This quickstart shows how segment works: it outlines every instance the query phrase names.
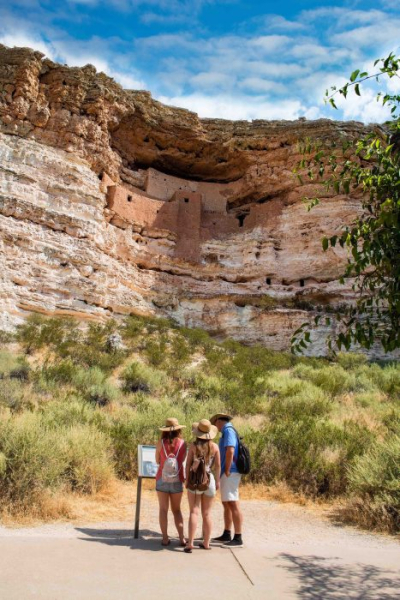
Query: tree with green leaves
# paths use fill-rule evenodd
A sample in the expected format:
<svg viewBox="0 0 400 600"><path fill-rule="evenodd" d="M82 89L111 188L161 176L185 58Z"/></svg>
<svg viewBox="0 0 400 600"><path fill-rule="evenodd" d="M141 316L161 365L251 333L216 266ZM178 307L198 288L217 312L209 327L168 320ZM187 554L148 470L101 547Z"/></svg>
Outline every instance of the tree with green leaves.
<svg viewBox="0 0 400 600"><path fill-rule="evenodd" d="M386 353L400 347L400 113L400 93L377 92L377 101L389 106L392 119L381 126L373 127L368 134L360 139L345 139L342 144L333 143L328 148L326 143L305 141L302 148L303 159L299 165L298 173L305 171L309 179L320 181L330 190L345 194L360 192L362 197L362 212L353 223L344 227L338 234L322 240L323 251L338 245L348 249L348 262L340 280L343 284L347 278L353 278L353 288L356 295L356 301L333 315L334 324L328 317L317 316L312 323L306 322L294 332L292 339L292 351L301 352L312 342L311 329L320 327L322 318L327 326L334 325L333 330L327 341L330 351L349 349L354 345L369 349L378 342ZM371 74L357 70L352 73L347 83L339 89L333 88L326 92L326 101L335 109L338 96L345 98L352 91L360 97L365 82L374 78L378 83L384 78L395 79L400 78L400 58L391 53L387 58L375 61L376 72ZM317 198L307 198L309 210L321 201Z"/></svg>

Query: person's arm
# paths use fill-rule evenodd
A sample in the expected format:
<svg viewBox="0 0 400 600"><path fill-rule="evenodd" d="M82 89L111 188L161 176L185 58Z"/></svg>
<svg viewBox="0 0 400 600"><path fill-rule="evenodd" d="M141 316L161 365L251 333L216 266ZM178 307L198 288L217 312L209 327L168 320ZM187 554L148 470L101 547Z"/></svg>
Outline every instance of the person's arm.
<svg viewBox="0 0 400 600"><path fill-rule="evenodd" d="M214 467L214 473L216 486L216 490L218 490L220 486L220 481L221 461L220 452L218 446L214 443L215 449L214 447L215 453L213 465Z"/></svg>
<svg viewBox="0 0 400 600"><path fill-rule="evenodd" d="M186 477L185 486L187 489L189 479L189 475L191 466L193 462L193 450L192 445L191 445L188 453L186 465Z"/></svg>
<svg viewBox="0 0 400 600"><path fill-rule="evenodd" d="M234 456L235 447L231 446L227 446L225 449L226 454L225 457L225 474L228 478L230 476L230 472Z"/></svg>
<svg viewBox="0 0 400 600"><path fill-rule="evenodd" d="M225 461L225 475L229 478L232 465L234 458L236 441L237 437L235 430L230 427L225 430L224 436Z"/></svg>
<svg viewBox="0 0 400 600"><path fill-rule="evenodd" d="M160 458L162 446L162 443L161 438L157 443L155 456L156 460L156 462L159 466L160 462Z"/></svg>

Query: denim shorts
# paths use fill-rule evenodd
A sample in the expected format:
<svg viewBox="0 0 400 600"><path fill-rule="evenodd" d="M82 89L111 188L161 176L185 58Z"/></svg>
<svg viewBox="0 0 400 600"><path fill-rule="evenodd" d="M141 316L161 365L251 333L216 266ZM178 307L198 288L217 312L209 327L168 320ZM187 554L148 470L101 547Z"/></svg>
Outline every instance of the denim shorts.
<svg viewBox="0 0 400 600"><path fill-rule="evenodd" d="M179 481L180 482L167 483L169 482L163 482L161 478L160 479L156 481L156 491L162 492L170 494L181 493L183 492L183 483Z"/></svg>

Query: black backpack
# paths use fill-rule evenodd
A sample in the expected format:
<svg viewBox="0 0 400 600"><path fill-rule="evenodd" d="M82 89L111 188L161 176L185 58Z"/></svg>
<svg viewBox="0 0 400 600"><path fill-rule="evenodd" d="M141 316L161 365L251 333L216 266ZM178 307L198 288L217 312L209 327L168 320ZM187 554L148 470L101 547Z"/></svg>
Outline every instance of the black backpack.
<svg viewBox="0 0 400 600"><path fill-rule="evenodd" d="M242 441L243 439L239 434L235 428L233 428L237 436L238 440L238 457L236 462L236 466L239 473L245 475L249 474L251 469L251 461L250 452L246 444Z"/></svg>

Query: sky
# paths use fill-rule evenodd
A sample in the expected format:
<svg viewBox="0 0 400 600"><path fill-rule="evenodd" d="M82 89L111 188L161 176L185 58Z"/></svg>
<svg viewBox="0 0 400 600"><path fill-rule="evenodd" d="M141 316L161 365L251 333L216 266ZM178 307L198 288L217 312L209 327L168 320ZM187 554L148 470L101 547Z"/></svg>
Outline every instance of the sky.
<svg viewBox="0 0 400 600"><path fill-rule="evenodd" d="M376 89L365 88L360 98L351 93L345 102L339 99L337 112L323 102L326 87L344 84L354 69L372 71L374 59L387 56L391 50L400 55L400 0L305 0L300 2L293 0L66 0L0 0L0 42L8 46L27 46L39 50L52 60L74 66L82 66L89 63L113 77L126 89L148 89L155 98L167 104L188 108L203 117L238 119L314 119L322 117L369 122L380 122L388 118L388 111L375 101ZM380 83L381 88L400 92L400 77Z"/></svg>

